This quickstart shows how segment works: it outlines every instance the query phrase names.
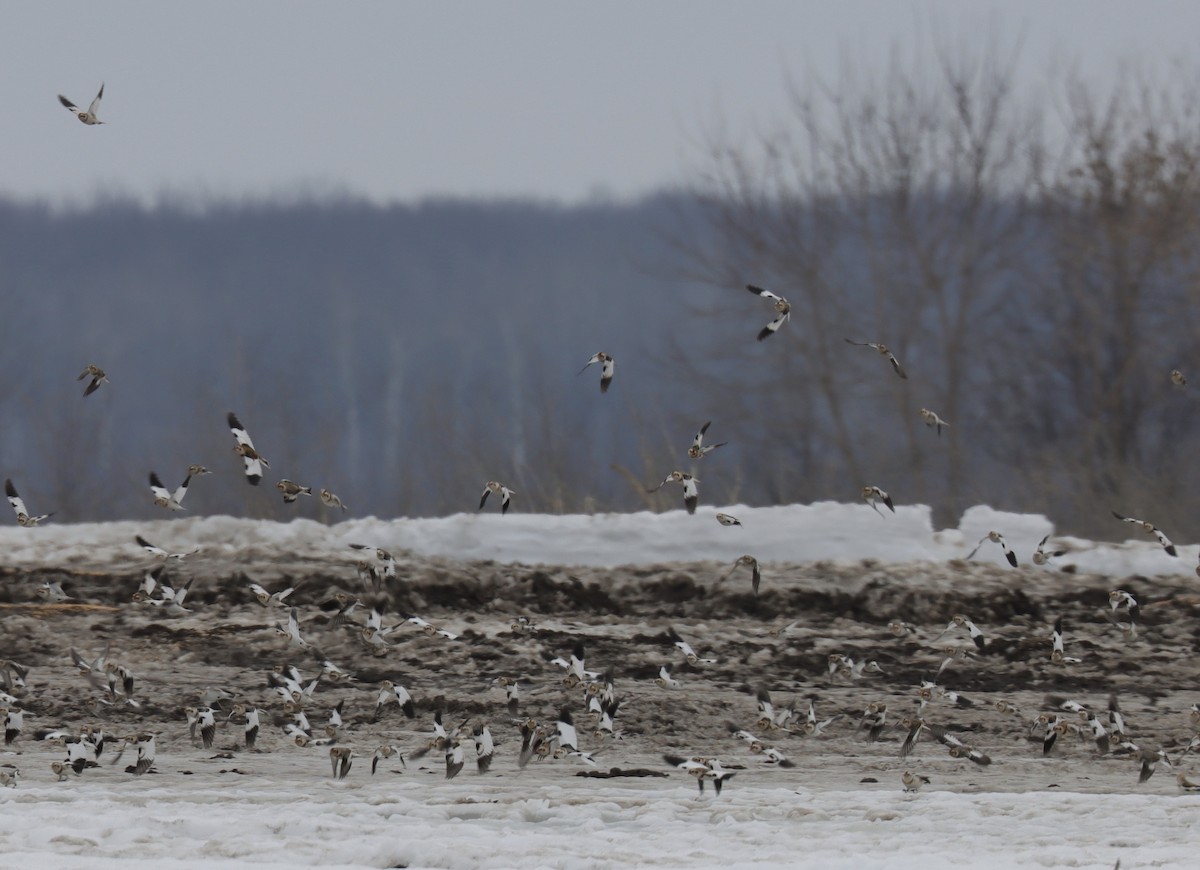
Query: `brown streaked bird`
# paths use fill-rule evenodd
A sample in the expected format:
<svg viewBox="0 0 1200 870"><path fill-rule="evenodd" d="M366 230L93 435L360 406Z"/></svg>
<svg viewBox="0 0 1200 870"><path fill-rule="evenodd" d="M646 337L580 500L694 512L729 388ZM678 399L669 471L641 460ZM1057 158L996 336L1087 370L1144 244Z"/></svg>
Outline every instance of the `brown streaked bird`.
<svg viewBox="0 0 1200 870"><path fill-rule="evenodd" d="M722 446L726 446L728 442L721 442L705 447L703 444L703 438L712 422L710 420L703 425L695 436L692 444L687 451L688 458L699 459L716 449Z"/></svg>
<svg viewBox="0 0 1200 870"><path fill-rule="evenodd" d="M870 342L858 342L845 338L844 340L851 345L868 347L874 349L880 354L887 358L897 375L903 379L907 379L907 375L903 369L895 356L886 345L880 343Z"/></svg>
<svg viewBox="0 0 1200 870"><path fill-rule="evenodd" d="M865 501L878 513L883 516L882 512L878 508L876 502L882 502L891 512L895 513L895 509L894 504L889 494L878 486L868 485L862 488L861 494Z"/></svg>
<svg viewBox="0 0 1200 870"><path fill-rule="evenodd" d="M213 473L203 465L194 464L188 466L188 476L201 476Z"/></svg>
<svg viewBox="0 0 1200 870"><path fill-rule="evenodd" d="M759 564L756 558L751 555L742 555L735 562L732 569L722 578L722 582L726 580L736 572L738 568L744 566L749 567L752 573L752 587L754 594L758 594L761 578L761 574Z"/></svg>
<svg viewBox="0 0 1200 870"><path fill-rule="evenodd" d="M1185 388L1187 385L1187 379L1179 369L1173 369L1170 373L1170 380L1173 385L1180 388Z"/></svg>
<svg viewBox="0 0 1200 870"><path fill-rule="evenodd" d="M510 506L511 498L516 492L496 481L488 481L485 485L479 504L478 510L482 510L490 494L495 493L499 495L501 499L501 511L502 515L506 513Z"/></svg>
<svg viewBox="0 0 1200 870"><path fill-rule="evenodd" d="M334 508L339 508L344 512L348 510L347 507L338 496L327 489L323 488L319 492L319 496L322 503L327 507Z"/></svg>
<svg viewBox="0 0 1200 870"><path fill-rule="evenodd" d="M97 111L104 92L103 82L97 95L90 104L87 110L83 111L70 100L62 95L58 95L59 102L76 116L85 125L96 125L105 124L97 116Z"/></svg>
<svg viewBox="0 0 1200 870"><path fill-rule="evenodd" d="M85 397L96 391L102 383L111 383L108 378L104 370L93 364L89 364L81 374L77 377L77 381L81 381L90 376L91 379L84 392L83 396Z"/></svg>
<svg viewBox="0 0 1200 870"><path fill-rule="evenodd" d="M153 496L154 504L165 509L173 511L183 510L182 501L186 494L190 479L190 475L179 485L173 493L167 489L155 472L151 471L149 475L149 483Z"/></svg>
<svg viewBox="0 0 1200 870"><path fill-rule="evenodd" d="M270 468L269 462L257 452L247 431L233 412L228 412L227 421L236 441L234 452L243 459L247 481L252 485L257 486L263 475L263 468Z"/></svg>
<svg viewBox="0 0 1200 870"><path fill-rule="evenodd" d="M300 495L312 496L312 491L311 487L299 485L285 478L280 480L276 485L276 489L281 492L284 503L294 503Z"/></svg>
<svg viewBox="0 0 1200 870"><path fill-rule="evenodd" d="M723 526L742 526L741 521L731 515L719 512L715 516L716 520Z"/></svg>
<svg viewBox="0 0 1200 870"><path fill-rule="evenodd" d="M973 558L980 548L982 544L989 541L1000 545L1009 564L1013 567L1018 567L1018 563L1017 556L1000 533L993 530L987 532L972 551L967 555L966 560L969 561Z"/></svg>
<svg viewBox="0 0 1200 870"><path fill-rule="evenodd" d="M905 770L902 775L903 792L908 793L916 793L923 784L930 784L931 781L929 777L912 773L911 771Z"/></svg>
<svg viewBox="0 0 1200 870"><path fill-rule="evenodd" d="M600 388L602 393L606 393L613 379L615 368L615 362L612 356L604 352L596 352L588 361L578 374L582 374L585 370L593 364L598 363L602 365L601 373Z"/></svg>
<svg viewBox="0 0 1200 870"><path fill-rule="evenodd" d="M1140 528L1148 534L1152 534L1167 553L1173 557L1177 556L1176 548L1166 535L1152 523L1139 519L1122 515L1112 510L1113 516L1119 520L1132 524Z"/></svg>
<svg viewBox="0 0 1200 870"><path fill-rule="evenodd" d="M935 412L925 408L920 409L921 417L923 417L927 426L932 428L936 428L937 435L940 436L943 427L948 427L951 425L943 419Z"/></svg>
<svg viewBox="0 0 1200 870"><path fill-rule="evenodd" d="M698 489L696 485L700 480L689 474L674 470L664 481L654 488L645 490L649 493L656 492L669 483L680 483L683 487L684 501L688 514L694 514L698 503Z"/></svg>
<svg viewBox="0 0 1200 870"><path fill-rule="evenodd" d="M1176 773L1176 780L1180 789L1186 792L1193 793L1200 792L1200 784L1189 779L1184 771Z"/></svg>
<svg viewBox="0 0 1200 870"><path fill-rule="evenodd" d="M754 285L747 285L746 289L753 294L773 302L774 307L777 313L774 319L761 329L757 336L757 341L762 341L777 332L786 321L790 320L790 303L784 298L774 293Z"/></svg>
<svg viewBox="0 0 1200 870"><path fill-rule="evenodd" d="M24 527L30 527L35 526L40 522L54 515L54 512L41 515L31 516L28 511L23 501L16 490L10 478L5 480L5 491L9 502L15 512L18 524Z"/></svg>

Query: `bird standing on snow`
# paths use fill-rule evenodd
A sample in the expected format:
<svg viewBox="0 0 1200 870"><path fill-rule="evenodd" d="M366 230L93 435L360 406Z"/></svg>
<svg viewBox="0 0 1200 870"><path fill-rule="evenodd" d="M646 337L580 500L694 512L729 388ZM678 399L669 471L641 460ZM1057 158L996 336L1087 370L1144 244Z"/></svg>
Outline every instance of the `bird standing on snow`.
<svg viewBox="0 0 1200 870"><path fill-rule="evenodd" d="M596 352L588 361L578 374L582 374L585 370L593 364L598 363L602 363L600 386L601 392L606 393L613 379L615 368L615 362L612 356L604 352Z"/></svg>
<svg viewBox="0 0 1200 870"><path fill-rule="evenodd" d="M60 94L58 98L61 104L70 111L83 123L87 125L96 125L105 123L99 120L96 113L104 92L104 84L102 83L98 93L89 106L86 112L79 109L74 103L64 96Z"/></svg>
<svg viewBox="0 0 1200 870"><path fill-rule="evenodd" d="M83 395L85 397L96 391L102 383L110 383L103 369L93 364L89 364L81 374L76 378L79 382L90 376L91 379Z"/></svg>
<svg viewBox="0 0 1200 870"><path fill-rule="evenodd" d="M784 298L776 294L754 285L747 285L746 289L753 294L772 301L777 312L776 317L760 330L756 340L761 341L774 334L780 329L782 325L790 319L790 303Z"/></svg>

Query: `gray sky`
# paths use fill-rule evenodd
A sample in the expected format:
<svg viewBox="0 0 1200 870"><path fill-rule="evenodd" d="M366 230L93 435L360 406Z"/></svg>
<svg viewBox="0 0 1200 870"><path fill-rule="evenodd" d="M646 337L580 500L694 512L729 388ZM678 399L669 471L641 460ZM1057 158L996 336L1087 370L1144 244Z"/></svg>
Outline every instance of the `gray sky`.
<svg viewBox="0 0 1200 870"><path fill-rule="evenodd" d="M1118 59L1187 57L1200 24L1200 8L1187 0L1154 0L1138 3L1109 0L916 0L912 2L765 0L746 2L611 0L600 2L269 2L206 0L197 3L76 1L7 4L0 14L0 51L5 109L0 194L83 201L99 191L150 198L167 191L233 197L303 190L344 190L380 201L411 200L430 195L542 197L577 202L599 192L624 198L686 179L703 162L702 135L717 123L734 130L764 129L786 111L785 73L834 79L845 58L871 64L899 44L919 53L935 33L982 46L990 29L1011 42L1023 34L1022 75L1031 85L1057 65L1070 63L1097 80L1110 75ZM107 86L100 114L106 126L85 128L56 103L59 92L86 107L103 79Z"/></svg>

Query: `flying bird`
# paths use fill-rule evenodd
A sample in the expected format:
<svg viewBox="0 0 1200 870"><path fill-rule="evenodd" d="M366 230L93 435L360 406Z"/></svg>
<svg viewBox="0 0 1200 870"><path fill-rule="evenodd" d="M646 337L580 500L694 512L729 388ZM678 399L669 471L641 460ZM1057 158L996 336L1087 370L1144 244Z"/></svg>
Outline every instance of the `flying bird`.
<svg viewBox="0 0 1200 870"><path fill-rule="evenodd" d="M1050 536L1046 535L1039 543L1035 552L1032 557L1032 561L1038 566L1048 564L1051 559L1061 557L1069 551L1063 550L1059 550L1047 551L1046 546Z"/></svg>
<svg viewBox="0 0 1200 870"><path fill-rule="evenodd" d="M1173 369L1170 373L1170 380L1173 385L1180 388L1185 388L1187 385L1187 379L1179 369Z"/></svg>
<svg viewBox="0 0 1200 870"><path fill-rule="evenodd" d="M15 512L18 524L24 527L36 526L39 522L53 516L53 512L46 514L34 516L30 515L23 501L16 490L10 478L5 480L5 491L9 502Z"/></svg>
<svg viewBox="0 0 1200 870"><path fill-rule="evenodd" d="M698 503L698 489L696 484L700 481L689 474L674 470L664 481L654 488L645 490L649 493L656 492L669 483L680 483L683 487L684 500L685 506L689 514L694 514Z"/></svg>
<svg viewBox="0 0 1200 870"><path fill-rule="evenodd" d="M716 449L727 444L729 442L721 442L705 447L703 444L703 438L712 422L710 420L703 425L695 436L692 444L687 451L688 458L699 459Z"/></svg>
<svg viewBox="0 0 1200 870"><path fill-rule="evenodd" d="M319 496L322 503L327 507L333 508L334 507L339 508L344 512L348 510L347 506L344 504L338 496L327 489L323 488L319 492Z"/></svg>
<svg viewBox="0 0 1200 870"><path fill-rule="evenodd" d="M874 349L880 354L886 357L899 377L907 380L907 375L903 369L895 356L886 345L880 343L870 342L858 342L845 338L844 340L851 345L867 347Z"/></svg>
<svg viewBox="0 0 1200 870"><path fill-rule="evenodd" d="M511 500L511 496L517 493L496 481L488 481L485 485L479 504L478 510L482 510L490 494L495 493L499 495L501 499L501 509L502 515L506 513L510 506Z"/></svg>
<svg viewBox="0 0 1200 870"><path fill-rule="evenodd" d="M715 516L716 520L723 526L741 526L742 524L737 518L725 513L718 512Z"/></svg>
<svg viewBox="0 0 1200 870"><path fill-rule="evenodd" d="M104 370L93 364L89 364L81 374L76 378L79 382L90 376L91 379L83 395L85 397L96 391L102 383L110 383Z"/></svg>
<svg viewBox="0 0 1200 870"><path fill-rule="evenodd" d="M174 511L183 510L182 501L186 494L190 479L190 475L179 485L173 493L166 489L162 482L155 472L151 471L149 475L149 483L154 499L154 504L165 509Z"/></svg>
<svg viewBox="0 0 1200 870"><path fill-rule="evenodd" d="M995 531L988 531L966 558L967 561L971 560L981 547L983 543L990 541L1000 545L1009 564L1013 567L1018 567L1018 561L1015 553L1008 544L1003 535Z"/></svg>
<svg viewBox="0 0 1200 870"><path fill-rule="evenodd" d="M879 514L883 516L876 503L881 501L891 512L895 513L895 509L894 504L889 494L878 486L867 485L863 487L861 494L865 501Z"/></svg>
<svg viewBox="0 0 1200 870"><path fill-rule="evenodd" d="M754 285L747 285L746 289L750 292L765 299L772 301L777 314L774 319L761 329L757 336L757 340L761 341L777 332L786 321L790 320L790 303L784 298L776 294Z"/></svg>
<svg viewBox="0 0 1200 870"><path fill-rule="evenodd" d="M1174 545L1166 535L1152 523L1142 520L1122 515L1112 510L1113 516L1119 520L1132 524L1153 535L1168 554L1173 557L1178 556Z"/></svg>
<svg viewBox="0 0 1200 870"><path fill-rule="evenodd" d="M935 412L925 408L921 408L920 413L929 427L936 428L937 434L940 436L943 427L949 427L950 424L944 420Z"/></svg>
<svg viewBox="0 0 1200 870"><path fill-rule="evenodd" d="M229 412L227 418L228 424L236 440L235 453L243 458L246 478L251 485L257 486L263 475L263 468L270 468L270 463L256 451L248 433L233 412Z"/></svg>
<svg viewBox="0 0 1200 870"><path fill-rule="evenodd" d="M167 550L152 544L140 535L135 535L135 539L139 546L153 556L164 561L169 560L181 560L199 551L200 548L196 548L191 551L184 553L172 553ZM152 587L149 591L151 593L154 591Z"/></svg>
<svg viewBox="0 0 1200 870"><path fill-rule="evenodd" d="M600 386L602 394L607 392L614 376L615 364L614 358L610 355L604 352L596 352L588 361L578 374L582 374L585 370L593 364L598 363L602 364Z"/></svg>
<svg viewBox="0 0 1200 870"><path fill-rule="evenodd" d="M759 589L761 578L761 574L759 564L756 558L750 555L743 555L736 560L732 569L725 576L723 580L728 579L739 567L743 566L750 567L752 574L752 586L753 592L757 595Z"/></svg>
<svg viewBox="0 0 1200 870"><path fill-rule="evenodd" d="M96 125L106 123L99 120L96 114L104 92L104 84L102 83L98 93L89 106L86 112L81 110L70 100L62 95L58 95L58 99L63 106L69 110L83 123L87 125Z"/></svg>
<svg viewBox="0 0 1200 870"><path fill-rule="evenodd" d="M276 485L277 490L281 492L284 503L294 503L300 495L312 495L311 487L303 486L295 483L286 478L280 480Z"/></svg>

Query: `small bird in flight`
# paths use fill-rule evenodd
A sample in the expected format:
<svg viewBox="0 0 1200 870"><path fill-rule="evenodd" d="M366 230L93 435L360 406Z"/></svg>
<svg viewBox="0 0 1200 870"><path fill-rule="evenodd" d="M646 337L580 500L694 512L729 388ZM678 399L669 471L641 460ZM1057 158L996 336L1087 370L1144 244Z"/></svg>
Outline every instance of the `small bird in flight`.
<svg viewBox="0 0 1200 870"><path fill-rule="evenodd" d="M9 502L15 512L18 524L25 527L36 526L39 522L52 516L53 512L43 515L31 516L28 511L23 501L16 490L10 478L5 480L5 491Z"/></svg>
<svg viewBox="0 0 1200 870"><path fill-rule="evenodd" d="M1129 523L1139 527L1144 531L1155 536L1159 543L1168 554L1173 557L1177 556L1176 548L1170 540L1163 532L1150 522L1122 515L1112 510L1113 516L1119 520Z"/></svg>
<svg viewBox="0 0 1200 870"><path fill-rule="evenodd" d="M949 427L950 424L944 420L935 412L925 408L921 408L920 413L925 421L927 426L935 428L939 437L943 427Z"/></svg>
<svg viewBox="0 0 1200 870"><path fill-rule="evenodd" d="M753 294L772 301L777 312L776 317L760 330L756 340L761 341L777 332L786 321L790 320L790 303L784 298L776 294L754 285L747 285L746 289Z"/></svg>
<svg viewBox="0 0 1200 870"><path fill-rule="evenodd" d="M723 526L740 526L742 525L741 521L731 515L719 512L715 516L716 520Z"/></svg>
<svg viewBox="0 0 1200 870"><path fill-rule="evenodd" d="M613 379L615 367L615 362L612 356L604 352L598 352L592 355L592 356L581 370L576 375L580 374L593 364L598 363L602 363L600 386L601 392L606 393Z"/></svg>
<svg viewBox="0 0 1200 870"><path fill-rule="evenodd" d="M154 498L154 504L165 509L176 511L184 509L181 503L186 494L190 479L189 474L173 493L166 489L162 482L155 472L151 471L149 475L149 482Z"/></svg>
<svg viewBox="0 0 1200 870"><path fill-rule="evenodd" d="M868 342L858 342L845 338L844 340L851 345L869 347L875 350L880 354L886 357L899 377L907 380L907 376L897 359L887 346L880 343Z"/></svg>
<svg viewBox="0 0 1200 870"><path fill-rule="evenodd" d="M759 564L756 558L750 555L743 555L736 560L732 569L726 574L724 579L728 579L740 566L746 566L750 568L752 573L752 587L753 591L757 596L761 580L761 574Z"/></svg>
<svg viewBox="0 0 1200 870"><path fill-rule="evenodd" d="M76 378L79 382L90 376L91 380L85 389L84 398L96 391L102 383L110 383L104 370L93 364L89 364L81 374Z"/></svg>
<svg viewBox="0 0 1200 870"><path fill-rule="evenodd" d="M649 493L656 492L669 483L679 483L683 486L685 506L689 514L694 514L698 501L698 489L696 485L699 481L691 475L678 471L673 471L664 481L654 488L645 490Z"/></svg>
<svg viewBox="0 0 1200 870"><path fill-rule="evenodd" d="M687 455L693 459L699 459L721 446L725 446L728 442L722 442L708 446L702 446L704 436L709 428L711 421L709 421L704 424L696 435L691 446L688 448Z"/></svg>
<svg viewBox="0 0 1200 870"><path fill-rule="evenodd" d="M264 467L269 468L271 464L256 451L248 433L233 412L229 412L227 418L229 426L237 442L233 451L243 458L246 478L251 485L258 485L262 477Z"/></svg>
<svg viewBox="0 0 1200 870"><path fill-rule="evenodd" d="M884 516L875 503L878 501L883 503L891 512L895 513L894 504L889 494L877 486L868 485L862 488L862 496L873 509L882 516Z"/></svg>
<svg viewBox="0 0 1200 870"><path fill-rule="evenodd" d="M300 495L312 495L311 487L302 486L293 482L288 479L281 479L276 485L277 490L281 492L285 503L294 503Z"/></svg>
<svg viewBox="0 0 1200 870"><path fill-rule="evenodd" d="M482 510L490 494L495 493L501 497L501 509L502 515L506 513L510 506L511 496L516 493L497 481L488 481L482 494L478 510Z"/></svg>
<svg viewBox="0 0 1200 870"><path fill-rule="evenodd" d="M990 541L1000 545L1009 564L1013 567L1018 567L1018 561L1015 553L1008 544L1003 535L995 531L989 531L979 542L973 550L966 556L967 561L971 560L978 551L984 542Z"/></svg>
<svg viewBox="0 0 1200 870"><path fill-rule="evenodd" d="M1172 384L1180 388L1185 388L1187 385L1187 379L1179 369L1173 369L1170 373L1170 379Z"/></svg>
<svg viewBox="0 0 1200 870"><path fill-rule="evenodd" d="M87 125L96 125L105 123L99 120L96 113L104 92L104 84L102 83L98 93L89 106L86 112L81 110L71 101L64 96L60 94L58 98L61 104L70 111L83 123Z"/></svg>
<svg viewBox="0 0 1200 870"><path fill-rule="evenodd" d="M331 508L335 507L339 508L344 512L348 510L347 506L344 504L338 496L327 489L323 488L319 491L319 498L325 506Z"/></svg>

